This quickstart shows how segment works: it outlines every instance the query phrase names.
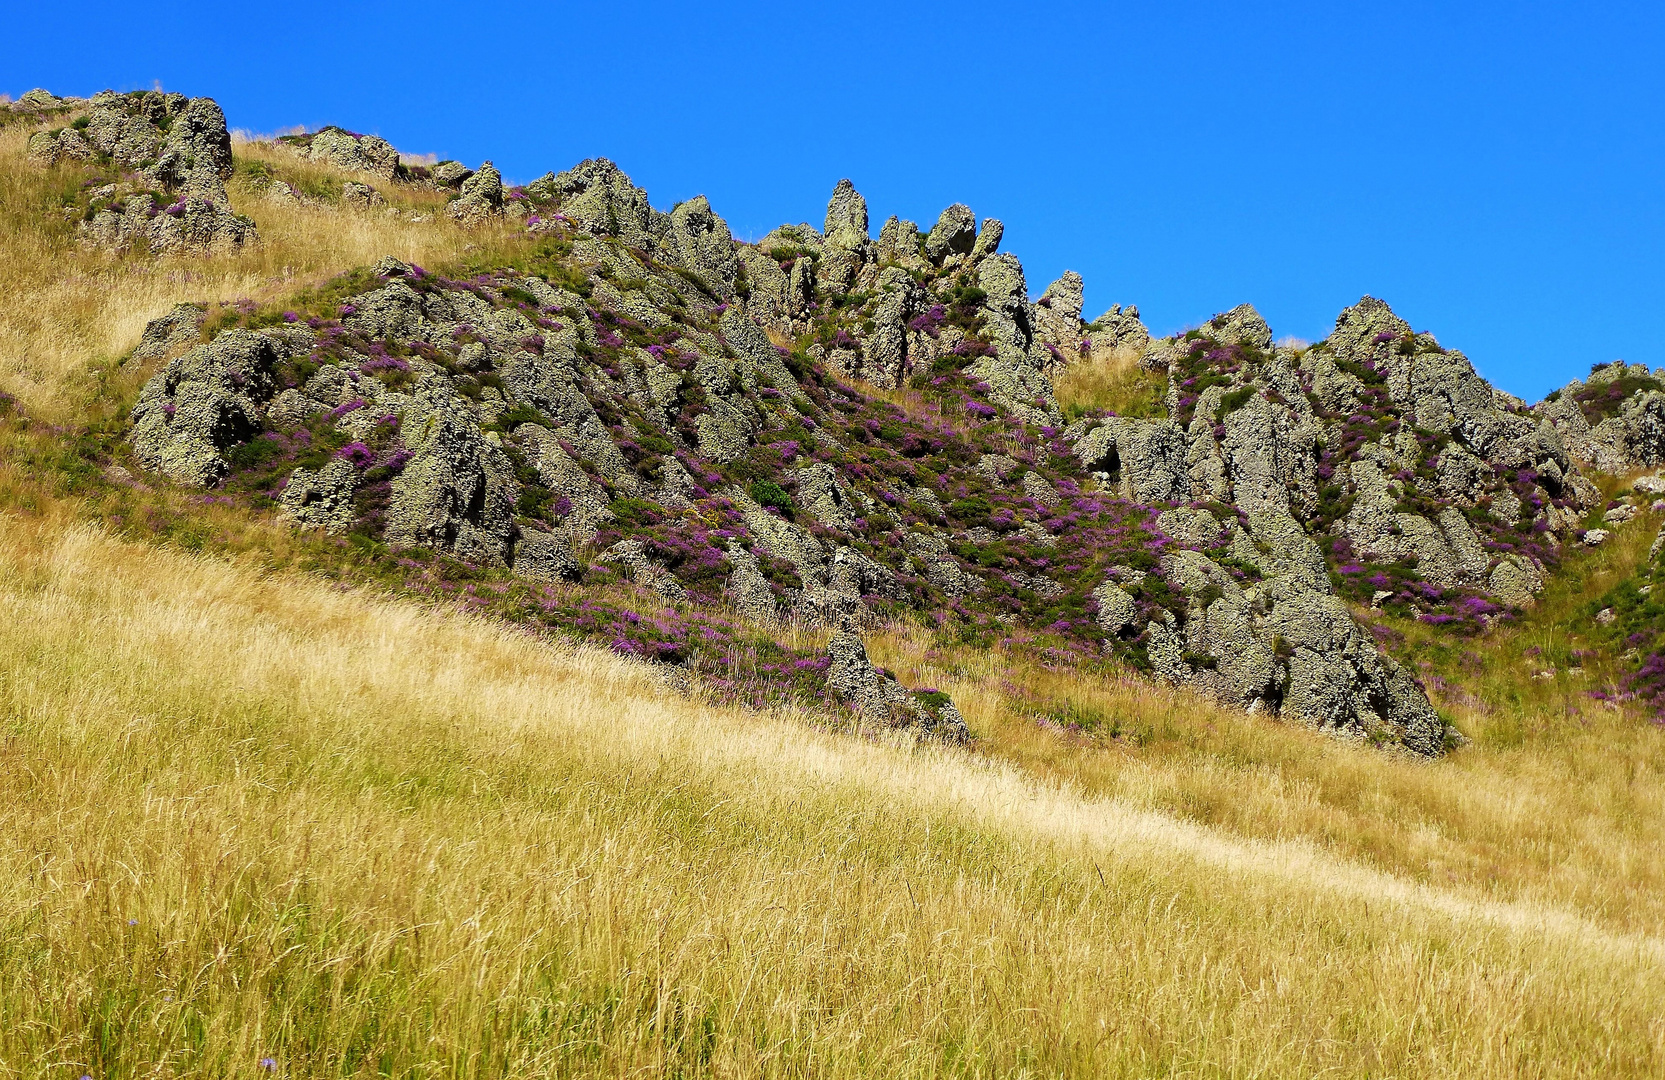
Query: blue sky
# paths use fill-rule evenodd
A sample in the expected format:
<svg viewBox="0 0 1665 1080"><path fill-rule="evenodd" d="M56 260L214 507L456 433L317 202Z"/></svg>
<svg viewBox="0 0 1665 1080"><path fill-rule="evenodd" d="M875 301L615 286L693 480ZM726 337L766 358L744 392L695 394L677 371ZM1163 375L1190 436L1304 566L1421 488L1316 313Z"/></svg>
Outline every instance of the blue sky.
<svg viewBox="0 0 1665 1080"><path fill-rule="evenodd" d="M1006 222L1005 247L1023 259L1034 294L1066 268L1085 276L1089 318L1113 302L1137 303L1155 332L1173 331L1247 299L1281 335L1322 338L1340 309L1369 292L1468 356L1500 386L1530 399L1614 357L1665 367L1665 115L1665 4L1286 4L666 3L626 0L603 4L203 4L192 1L145 10L117 4L21 5L0 48L0 91L164 88L219 99L232 125L257 131L329 123L382 134L404 150L495 163L521 181L598 154L616 159L661 207L703 192L741 238L757 238L781 221L820 220L834 182L847 175L868 198L874 231L891 212L928 224L956 200Z"/></svg>

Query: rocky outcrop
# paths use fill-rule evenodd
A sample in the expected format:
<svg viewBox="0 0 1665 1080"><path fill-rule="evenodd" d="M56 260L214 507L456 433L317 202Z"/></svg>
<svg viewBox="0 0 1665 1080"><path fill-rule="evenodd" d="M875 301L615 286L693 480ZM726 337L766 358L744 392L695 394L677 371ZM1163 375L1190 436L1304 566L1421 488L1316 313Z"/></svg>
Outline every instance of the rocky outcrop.
<svg viewBox="0 0 1665 1080"><path fill-rule="evenodd" d="M259 430L261 405L271 396L277 353L271 340L245 330L231 330L177 358L147 383L132 413L134 452L141 464L179 482L196 486L212 486L230 469L223 452Z"/></svg>
<svg viewBox="0 0 1665 1080"><path fill-rule="evenodd" d="M199 343L200 329L206 317L206 311L202 305L183 303L176 305L166 314L147 323L139 344L133 351L132 360L148 362L160 361L184 349Z"/></svg>
<svg viewBox="0 0 1665 1080"><path fill-rule="evenodd" d="M397 176L400 159L397 150L387 141L376 136L353 133L336 126L327 126L310 135L306 149L306 156L309 160L347 171L363 172L391 182Z"/></svg>
<svg viewBox="0 0 1665 1080"><path fill-rule="evenodd" d="M967 205L954 204L944 210L924 241L924 254L934 263L940 265L953 255L968 255L973 249L977 236L977 224L975 216Z"/></svg>
<svg viewBox="0 0 1665 1080"><path fill-rule="evenodd" d="M432 376L419 383L404 414L399 433L412 455L393 484L385 530L389 542L453 552L469 561L500 565L507 564L515 531L514 512L517 488L513 465L499 445L482 432L478 407L462 396L442 377Z"/></svg>
<svg viewBox="0 0 1665 1080"><path fill-rule="evenodd" d="M1080 357L1085 341L1081 316L1083 304L1083 279L1073 271L1066 271L1064 275L1050 285L1035 304L1035 331L1037 339L1050 348L1058 363L1067 363Z"/></svg>
<svg viewBox="0 0 1665 1080"><path fill-rule="evenodd" d="M503 211L504 193L500 174L490 161L486 161L466 180L461 184L459 197L446 205L446 215L465 226L482 224L500 217Z"/></svg>
<svg viewBox="0 0 1665 1080"><path fill-rule="evenodd" d="M342 203L349 208L361 210L381 210L387 207L387 200L381 193L369 185L354 181L347 181L343 184Z"/></svg>
<svg viewBox="0 0 1665 1080"><path fill-rule="evenodd" d="M388 258L361 291L315 319L195 342L200 311L174 312L147 332L144 355L166 363L134 410L135 457L178 481L210 486L247 461L269 462L259 480L292 521L519 573L547 611L575 589L602 589L652 626L639 654L674 659L694 648L675 634L763 634L773 622L841 628L827 656L808 656L783 633L757 655L758 670L786 683L826 669L835 696L878 721L963 739L965 727L940 694L907 692L869 664L855 629L900 616L1043 643L1067 660L1101 652L1232 704L1422 754L1441 753L1450 736L1420 689L1352 612L1374 608L1476 632L1528 602L1600 493L1580 474L1552 420L1491 392L1470 365L1368 298L1342 314L1332 338L1308 349L1274 345L1267 323L1245 304L1186 334L1151 344L1135 309L1114 308L1092 326L1081 323L1082 280L1067 273L1032 302L1020 260L996 249L999 225L951 207L928 236L897 218L869 240L865 202L847 181L832 191L824 227L781 226L757 245L739 244L703 197L660 214L612 163L596 159L527 186L525 198L555 239L541 277L504 269L454 282ZM1049 375L1080 351L1134 349L1169 378L1155 417L1088 416L1064 428ZM502 180L486 166L458 194L500 212ZM622 642L642 626L621 613L606 632ZM734 667L733 650L712 646L715 667Z"/></svg>
<svg viewBox="0 0 1665 1080"><path fill-rule="evenodd" d="M119 95L106 91L85 102L89 109L64 130L35 133L27 144L30 158L45 165L68 159L104 164L128 173L128 177L96 189L83 217L79 233L85 242L114 249L140 243L154 254L189 251L232 252L258 240L252 220L232 213L224 181L233 173L229 135L222 110L212 99L154 92Z"/></svg>
<svg viewBox="0 0 1665 1080"><path fill-rule="evenodd" d="M875 668L868 658L862 639L853 631L845 629L835 633L828 647L829 666L827 680L829 689L859 714L887 726L909 728L946 742L965 742L971 737L966 724L947 696L932 690L917 695L902 688L892 676Z"/></svg>
<svg viewBox="0 0 1665 1080"><path fill-rule="evenodd" d="M1012 413L1032 422L1049 423L1059 418L1048 370L1053 356L1035 338L1033 307L1029 302L1021 263L1009 254L999 253L986 258L977 268L976 284L985 294L981 309L994 354L979 358L969 370L972 375L989 385L991 397ZM949 211L944 212L944 221L949 220Z"/></svg>

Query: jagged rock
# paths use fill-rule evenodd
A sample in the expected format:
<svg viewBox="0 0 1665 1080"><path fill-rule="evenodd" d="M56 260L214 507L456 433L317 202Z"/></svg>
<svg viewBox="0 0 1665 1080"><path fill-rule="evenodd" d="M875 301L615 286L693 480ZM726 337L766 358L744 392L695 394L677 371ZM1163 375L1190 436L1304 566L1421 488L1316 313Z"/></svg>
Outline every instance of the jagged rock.
<svg viewBox="0 0 1665 1080"><path fill-rule="evenodd" d="M39 111L52 109L63 104L61 99L42 88L35 88L24 93L11 106L14 111Z"/></svg>
<svg viewBox="0 0 1665 1080"><path fill-rule="evenodd" d="M978 285L986 294L981 308L987 332L995 348L995 355L979 357L968 373L990 385L990 396L1010 411L1032 422L1047 423L1059 418L1050 378L1045 374L1052 357L1034 342L1033 318L1021 264L1010 254L995 254L978 265Z"/></svg>
<svg viewBox="0 0 1665 1080"><path fill-rule="evenodd" d="M257 430L260 405L271 396L276 353L270 340L246 330L232 329L176 358L148 381L132 414L134 452L140 463L181 483L207 487L217 482L230 468L222 453Z"/></svg>
<svg viewBox="0 0 1665 1080"><path fill-rule="evenodd" d="M994 218L984 218L970 253L970 261L975 263L997 252L1003 236L1003 222Z"/></svg>
<svg viewBox="0 0 1665 1080"><path fill-rule="evenodd" d="M279 497L280 506L285 514L301 525L320 528L332 533L341 533L351 528L356 518L353 499L358 473L350 462L336 457L316 471L298 467L291 473Z"/></svg>
<svg viewBox="0 0 1665 1080"><path fill-rule="evenodd" d="M613 544L597 561L604 563L616 563L626 568L635 583L655 591L667 604L685 603L688 599L686 590L668 571L651 561L646 555L644 546L639 540L627 539Z"/></svg>
<svg viewBox="0 0 1665 1080"><path fill-rule="evenodd" d="M1105 634L1111 637L1117 636L1124 630L1134 625L1138 613L1137 602L1113 580L1102 584L1094 590L1092 595L1098 606L1096 621Z"/></svg>
<svg viewBox="0 0 1665 1080"><path fill-rule="evenodd" d="M438 376L419 381L401 425L401 435L412 456L393 484L387 515L386 535L390 543L454 552L463 559L498 565L507 563L514 530L513 516L517 489L513 466L503 450L481 430L477 407Z"/></svg>
<svg viewBox="0 0 1665 1080"><path fill-rule="evenodd" d="M458 187L474 173L460 162L453 160L445 160L437 163L429 169L429 175L436 185L447 187Z"/></svg>
<svg viewBox="0 0 1665 1080"><path fill-rule="evenodd" d="M828 247L861 253L868 245L868 212L865 200L855 189L849 179L840 179L828 204L823 232L824 242Z"/></svg>
<svg viewBox="0 0 1665 1080"><path fill-rule="evenodd" d="M1066 362L1078 358L1083 337L1083 327L1081 316L1083 301L1083 279L1075 271L1066 271L1059 279L1051 284L1036 303L1035 332L1039 340L1054 347L1060 360Z"/></svg>
<svg viewBox="0 0 1665 1080"><path fill-rule="evenodd" d="M542 484L559 500L554 512L571 535L580 541L590 541L598 528L614 519L606 492L579 465L564 449L559 439L545 427L527 423L516 429L515 436L523 447Z"/></svg>
<svg viewBox="0 0 1665 1080"><path fill-rule="evenodd" d="M967 205L956 203L944 210L926 238L924 248L926 257L940 266L951 254L965 255L972 251L977 235L975 216Z"/></svg>
<svg viewBox="0 0 1665 1080"><path fill-rule="evenodd" d="M1220 521L1211 513L1205 509L1177 508L1157 514L1156 525L1161 532L1183 543L1206 547L1211 546L1219 541L1223 528Z"/></svg>
<svg viewBox="0 0 1665 1080"><path fill-rule="evenodd" d="M397 174L399 155L393 146L379 137L355 134L335 126L327 126L312 135L306 155L313 161L330 165L345 170L369 173L385 180L393 180Z"/></svg>
<svg viewBox="0 0 1665 1080"><path fill-rule="evenodd" d="M583 572L568 536L556 532L524 531L516 539L513 550L513 569L516 574L536 581L553 582L577 580Z"/></svg>
<svg viewBox="0 0 1665 1080"><path fill-rule="evenodd" d="M639 188L609 159L599 158L585 160L573 168L548 179L549 190L560 202L561 212L581 228L599 236L613 236L633 247L649 247L652 243L652 232L658 215L649 204L646 192Z"/></svg>
<svg viewBox="0 0 1665 1080"><path fill-rule="evenodd" d="M801 389L774 346L759 326L738 310L731 308L720 316L718 328L738 359L747 364L770 386L787 394L796 394Z"/></svg>
<svg viewBox="0 0 1665 1080"><path fill-rule="evenodd" d="M166 314L147 323L139 344L133 351L132 358L137 361L158 361L181 349L197 344L201 327L206 317L206 308L196 304L182 303L176 305Z"/></svg>
<svg viewBox="0 0 1665 1080"><path fill-rule="evenodd" d="M963 742L970 738L964 721L944 694L940 703L931 705L905 690L891 677L875 669L868 657L860 636L849 630L841 630L833 636L828 648L829 663L827 687L860 714L895 727L908 727L947 742Z"/></svg>
<svg viewBox="0 0 1665 1080"><path fill-rule="evenodd" d="M1141 320L1136 306L1114 305L1085 329L1090 351L1096 354L1122 348L1134 349L1143 352L1150 345L1151 339L1148 330Z"/></svg>
<svg viewBox="0 0 1665 1080"><path fill-rule="evenodd" d="M62 161L85 161L94 157L96 151L89 141L75 128L67 128L60 132L38 131L31 135L26 146L26 157L37 165L50 166Z"/></svg>
<svg viewBox="0 0 1665 1080"><path fill-rule="evenodd" d="M1390 657L1380 653L1336 597L1315 592L1300 593L1275 605L1265 623L1288 654L1288 679L1282 703L1283 714L1326 730L1384 739L1420 755L1435 756L1444 752L1447 729L1409 673Z"/></svg>
<svg viewBox="0 0 1665 1080"><path fill-rule="evenodd" d="M1021 486L1026 496L1036 503L1047 508L1057 508L1062 502L1056 487L1035 471L1028 471L1021 477Z"/></svg>
<svg viewBox="0 0 1665 1080"><path fill-rule="evenodd" d="M1220 445L1236 503L1248 512L1276 509L1307 513L1317 505L1317 429L1309 411L1270 401L1264 394L1254 393L1238 408L1224 415L1225 435Z"/></svg>
<svg viewBox="0 0 1665 1080"><path fill-rule="evenodd" d="M352 209L367 210L385 209L387 201L381 193L368 185L354 181L346 181L343 186L342 203Z"/></svg>
<svg viewBox="0 0 1665 1080"><path fill-rule="evenodd" d="M798 490L796 503L827 527L847 531L853 528L857 513L848 488L833 467L826 463L817 463L796 470Z"/></svg>
<svg viewBox="0 0 1665 1080"><path fill-rule="evenodd" d="M1183 432L1170 422L1128 418L1110 418L1074 444L1075 453L1083 468L1095 474L1102 474L1105 484L1143 502L1157 502L1189 496L1189 483L1186 440Z"/></svg>
<svg viewBox="0 0 1665 1080"><path fill-rule="evenodd" d="M762 572L757 557L751 552L731 541L728 547L728 556L733 569L725 591L735 610L744 617L755 621L767 623L775 621L778 613L773 591L767 578Z"/></svg>
<svg viewBox="0 0 1665 1080"><path fill-rule="evenodd" d="M165 191L172 202L160 205L149 192L134 193L100 209L79 226L82 240L94 246L120 248L142 242L154 255L195 249L227 254L259 240L252 220L232 213L223 181L232 175L230 140L221 108L211 99L149 93L102 98L89 113L85 138L92 148L131 168L142 169L141 178Z"/></svg>
<svg viewBox="0 0 1665 1080"><path fill-rule="evenodd" d="M1214 317L1203 329L1222 343L1240 343L1263 351L1271 348L1272 334L1268 325L1252 305L1245 303Z"/></svg>
<svg viewBox="0 0 1665 1080"><path fill-rule="evenodd" d="M950 598L962 597L976 591L976 579L965 572L954 558L946 542L937 534L915 529L904 534L905 547L909 554L921 563L927 580Z"/></svg>
<svg viewBox="0 0 1665 1080"><path fill-rule="evenodd" d="M854 373L883 389L894 388L904 381L909 371L908 323L925 302L925 293L916 286L905 270L889 267L882 271L877 284L881 295L872 317L872 327L861 339L862 359Z"/></svg>
<svg viewBox="0 0 1665 1080"><path fill-rule="evenodd" d="M490 161L486 161L475 173L462 183L459 197L448 204L445 210L448 216L464 225L476 225L501 216L504 198L501 175Z"/></svg>
<svg viewBox="0 0 1665 1080"><path fill-rule="evenodd" d="M876 259L883 264L895 264L910 268L923 268L925 263L920 254L923 240L916 223L891 216L882 226L876 248Z"/></svg>
<svg viewBox="0 0 1665 1080"><path fill-rule="evenodd" d="M680 204L671 212L667 246L682 266L697 275L716 296L722 299L732 297L738 270L738 261L734 253L732 236L726 223L712 211L706 197L702 195Z"/></svg>

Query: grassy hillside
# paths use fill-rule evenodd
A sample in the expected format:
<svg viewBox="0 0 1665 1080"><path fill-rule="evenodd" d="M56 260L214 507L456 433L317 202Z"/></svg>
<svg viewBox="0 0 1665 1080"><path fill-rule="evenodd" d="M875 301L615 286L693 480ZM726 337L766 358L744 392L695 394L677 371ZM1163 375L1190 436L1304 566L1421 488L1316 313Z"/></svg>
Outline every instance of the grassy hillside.
<svg viewBox="0 0 1665 1080"><path fill-rule="evenodd" d="M274 171L319 194L340 178L259 146L238 146L237 209L256 218L265 246L230 260L149 260L83 252L49 211L67 174L25 167L17 130L0 133L0 387L23 401L0 425L0 1076L257 1075L842 1075L1657 1076L1665 1062L1664 941L1665 736L1629 706L1591 698L1617 671L1589 633L1587 602L1632 572L1659 522L1632 522L1606 547L1576 554L1522 625L1457 644L1420 624L1373 618L1472 743L1440 762L1409 761L1217 706L1119 673L1062 666L1015 639L988 649L901 622L869 642L877 662L954 695L979 740L972 752L944 751L845 732L817 717L724 709L663 692L642 666L440 605L384 594L355 552L195 494L104 475L99 456L147 371L120 364L147 320L179 300L274 299L386 252L434 265L513 248L510 233L462 233L413 200L398 217L266 203L255 183ZM1161 396L1124 358L1108 357L1059 389L1066 406L1147 409Z"/></svg>
<svg viewBox="0 0 1665 1080"><path fill-rule="evenodd" d="M730 1075L1125 1074L1642 1075L1660 1066L1656 1000L1665 962L1656 939L1619 937L1552 908L1484 903L1399 881L1297 844L1248 843L957 756L815 734L791 719L723 712L664 697L627 662L239 566L167 554L54 521L7 518L0 553L0 671L6 734L0 880L0 1059L31 1075L58 1061L103 1077L148 1071L258 1074L267 1056L281 1073L503 1074L661 1072Z"/></svg>

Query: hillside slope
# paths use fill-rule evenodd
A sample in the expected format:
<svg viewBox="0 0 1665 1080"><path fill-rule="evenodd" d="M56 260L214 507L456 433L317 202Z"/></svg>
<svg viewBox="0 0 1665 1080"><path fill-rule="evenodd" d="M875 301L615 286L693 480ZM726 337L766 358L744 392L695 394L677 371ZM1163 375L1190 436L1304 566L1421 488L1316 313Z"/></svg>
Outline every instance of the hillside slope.
<svg viewBox="0 0 1665 1080"><path fill-rule="evenodd" d="M95 1075L167 1072L316 1075L425 1070L455 1075L610 1074L911 1076L946 1072L1235 1075L1606 1076L1655 1074L1662 1056L1653 1009L1665 962L1658 939L1617 936L1549 907L1500 905L1397 881L1299 845L1253 844L1101 802L963 758L807 733L801 722L700 707L656 691L640 667L598 651L548 645L474 621L365 599L310 582L155 551L54 522L7 518L0 548L0 675L7 729L0 906L0 1058L25 1075L62 1062Z"/></svg>
<svg viewBox="0 0 1665 1080"><path fill-rule="evenodd" d="M1462 360L1367 299L1322 347L1287 349L1244 307L1174 340L1151 341L1131 308L1085 324L1070 275L1031 302L991 223L951 207L935 231L889 222L872 241L854 187L838 185L825 224L738 246L727 296L709 207L659 214L623 175L596 162L500 197L462 166L417 173L351 132L232 144L225 211L253 222L259 243L205 255L82 243L90 193L125 174L115 160L30 160L29 130L72 126L83 103L45 102L0 130L0 388L0 587L7 810L0 820L0 1063L13 1070L288 1072L807 1074L1652 1075L1660 1068L1658 927L1665 916L1665 740L1626 679L1644 661L1657 508L1641 457L1599 463L1552 417L1491 392ZM1296 671L1364 687L1370 671L1468 740L1440 759L1376 751L1324 731L1405 744L1370 693L1315 732L1286 692ZM1632 373L1578 399L1591 427L1655 389ZM1290 612L1321 614L1317 648L1280 629ZM1184 634L1176 666L1160 667L1163 629ZM1265 682L1233 664L1259 641ZM210 487L167 478L178 467L210 469ZM998 380L1003 348L1029 400Z"/></svg>

